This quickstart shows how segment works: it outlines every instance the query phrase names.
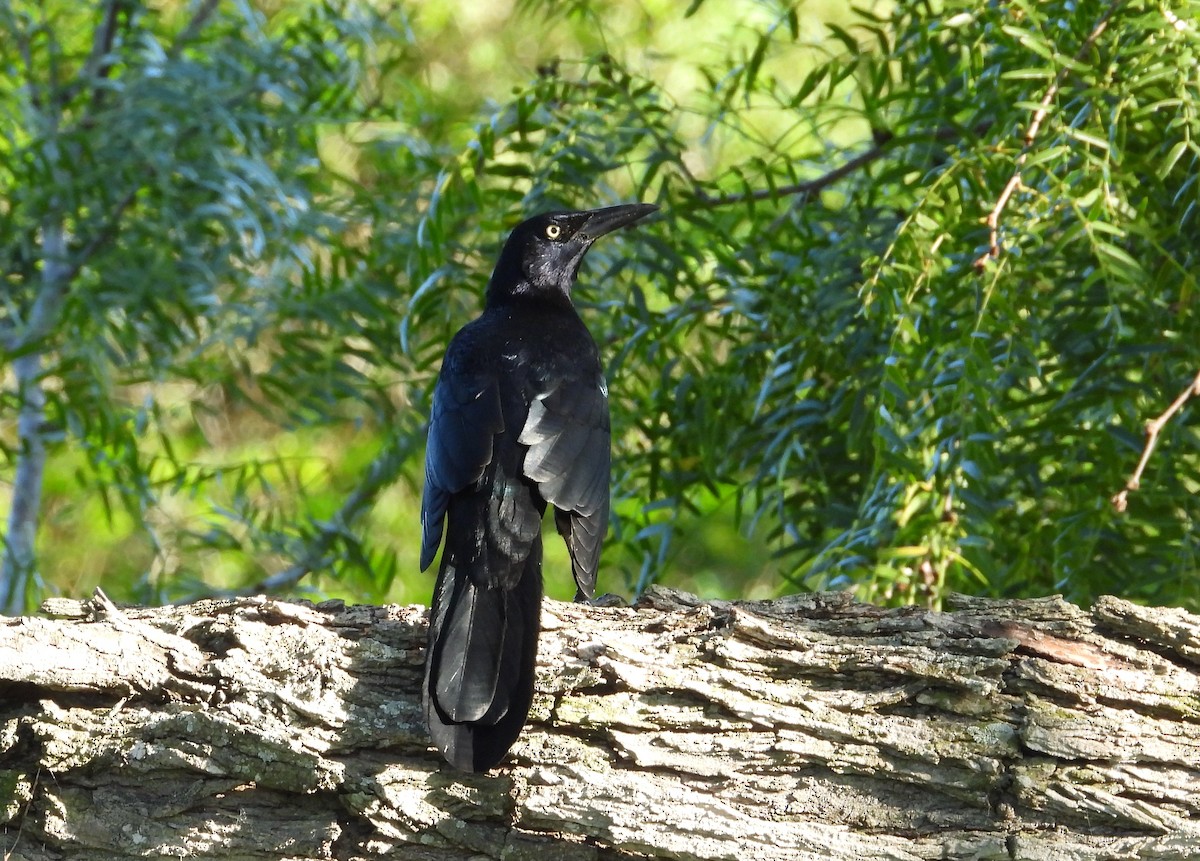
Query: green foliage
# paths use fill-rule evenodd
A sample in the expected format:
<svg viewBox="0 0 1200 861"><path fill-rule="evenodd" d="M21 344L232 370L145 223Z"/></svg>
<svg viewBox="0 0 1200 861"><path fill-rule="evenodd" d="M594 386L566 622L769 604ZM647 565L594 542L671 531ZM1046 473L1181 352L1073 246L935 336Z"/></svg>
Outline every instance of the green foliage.
<svg viewBox="0 0 1200 861"><path fill-rule="evenodd" d="M314 535L312 523L298 526L313 463L257 451L220 463L207 452L219 424L253 411L272 427L344 424L348 414L386 416L393 411L378 379L367 379L356 366L356 335L366 328L385 342L391 285L343 291L343 282L320 264L323 249L351 225L316 157L323 124L370 116L362 103L362 76L380 21L346 4L313 5L267 21L256 14L218 11L209 3L177 21L133 3L111 2L94 11L70 4L7 4L2 9L6 77L3 108L14 120L0 146L4 186L13 189L0 213L0 238L9 284L0 329L11 355L35 350L49 359L43 370L47 400L42 431L73 464L80 493L98 500L114 527L126 518L142 532L135 551L147 577L134 595L148 601L174 595L213 551L266 563L265 553L297 553ZM174 498L208 498L211 507L195 521L170 523ZM69 235L61 286L50 277L47 236ZM4 412L21 410L24 394L21 382L4 392ZM346 542L346 561L362 563L368 559L356 540ZM22 456L20 443L4 447L10 463ZM57 288L62 301L43 301Z"/></svg>
<svg viewBox="0 0 1200 861"><path fill-rule="evenodd" d="M477 62L479 34L430 34L400 12L345 0L247 10L156 11L136 3L0 5L3 133L0 143L0 247L9 291L0 307L0 335L11 360L33 351L43 358L50 535L59 498L97 499L141 579L125 596L152 601L261 584L282 589L314 570L321 588L423 601L428 584L394 577L414 567L423 406L448 336L473 314L503 234L529 211L644 198L663 205L661 220L596 246L580 279L586 319L609 359L616 448L614 540L606 556L632 590L661 577L734 593L765 569L774 589L852 587L869 600L938 602L949 589L1007 595L1062 591L1079 601L1104 592L1200 607L1196 536L1198 440L1188 407L1167 424L1142 484L1122 515L1110 503L1141 455L1143 422L1164 410L1200 370L1196 317L1199 4L1175 10L1133 2L903 4L809 18L810 5L700 1L689 7L528 3L497 39L509 58L522 27L542 40L517 77L438 85L444 64ZM55 228L70 236L65 295L50 327L27 339ZM730 511L759 552L738 565L725 545ZM28 404L6 381L0 423ZM15 426L0 433L9 465L23 457ZM117 35L100 51L106 21Z"/></svg>

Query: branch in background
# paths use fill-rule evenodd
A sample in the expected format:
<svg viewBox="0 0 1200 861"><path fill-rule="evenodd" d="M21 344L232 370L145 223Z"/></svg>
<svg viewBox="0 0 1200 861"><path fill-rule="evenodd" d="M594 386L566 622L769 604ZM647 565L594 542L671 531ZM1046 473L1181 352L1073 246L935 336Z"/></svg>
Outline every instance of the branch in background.
<svg viewBox="0 0 1200 861"><path fill-rule="evenodd" d="M290 566L248 587L233 591L228 594L242 596L279 592L294 585L306 575L331 565L337 558L333 550L340 537L348 533L356 520L373 504L380 492L394 481L400 468L415 452L424 439L423 434L407 433L386 447L375 457L360 484L351 492L337 512L327 521L315 524L316 534L299 559Z"/></svg>
<svg viewBox="0 0 1200 861"><path fill-rule="evenodd" d="M1141 457L1135 469L1123 489L1111 498L1112 504L1119 513L1123 513L1127 508L1129 492L1139 490L1140 480L1161 432L1163 428L1175 414L1179 412L1189 399L1195 396L1200 396L1200 372L1193 381L1162 414L1146 423L1146 443Z"/></svg>
<svg viewBox="0 0 1200 861"><path fill-rule="evenodd" d="M18 438L15 475L3 557L0 567L0 614L18 614L24 611L26 589L35 569L35 548L46 452L43 430L46 398L42 385L42 351L35 346L54 328L69 285L65 229L61 223L51 220L43 227L43 252L42 285L25 326L5 347L10 352L19 354L12 364L19 404L17 427Z"/></svg>
<svg viewBox="0 0 1200 861"><path fill-rule="evenodd" d="M875 144L867 150L838 167L814 179L795 184L747 192L713 196L701 192L697 194L697 201L702 205L712 207L752 201L771 200L796 195L807 197L822 190L859 169L868 165L882 157L894 135L888 132L882 132Z"/></svg>
<svg viewBox="0 0 1200 861"><path fill-rule="evenodd" d="M17 356L12 365L19 404L16 472L0 570L0 613L17 614L24 611L26 590L37 566L35 550L46 454L44 431L46 398L42 386L43 350L37 345L57 327L62 304L72 281L94 252L116 237L121 218L136 197L137 188L120 199L106 221L69 261L65 212L49 216L42 227L42 285L24 326L12 330L3 348ZM126 0L109 0L93 37L93 46L76 86L91 89L90 107L98 107L104 90L97 84L107 77L112 65L108 58L115 42L118 20ZM171 46L171 54L177 54L187 42L196 37L218 6L218 0L204 0ZM62 90L59 98L48 101L47 139L59 137L62 107L73 94ZM31 90L35 76L31 55L24 53ZM60 93L57 73L52 63L50 93Z"/></svg>
<svg viewBox="0 0 1200 861"><path fill-rule="evenodd" d="M124 12L125 24L129 23L129 0L109 0L105 3L102 19L95 29L92 48L78 78L67 90L62 99L62 104L68 104L80 90L91 88L88 115L94 115L99 108L107 90L97 84L107 79L113 65L111 55L116 39L119 18ZM184 46L197 36L219 6L219 0L204 0L170 46L168 53L172 57L177 56Z"/></svg>
<svg viewBox="0 0 1200 861"><path fill-rule="evenodd" d="M878 160L887 153L898 138L895 134L886 130L875 130L873 145L864 152L822 175L800 183L725 195L709 195L702 192L697 193L695 199L702 206L713 207L753 201L763 201L798 195L805 199ZM958 127L942 127L930 133L904 135L902 141L907 143L916 140L948 141L961 139L964 135L963 129ZM977 125L968 131L976 137L986 133L992 124L988 122Z"/></svg>
<svg viewBox="0 0 1200 861"><path fill-rule="evenodd" d="M118 15L125 5L124 0L108 0L101 25L95 30L92 51L85 67L84 82L90 82L107 78L112 64L109 57L115 42ZM99 92L97 89L93 94L93 103L97 97Z"/></svg>
<svg viewBox="0 0 1200 861"><path fill-rule="evenodd" d="M113 208L105 222L97 229L77 253L73 255L65 276L68 282L72 281L87 262L102 247L116 237L122 216L135 199L141 187L128 192Z"/></svg>
<svg viewBox="0 0 1200 861"><path fill-rule="evenodd" d="M13 29L17 31L6 34L8 38L13 39L23 63L30 103L35 112L40 112L43 106L42 94L35 85L34 66L31 41L28 29L20 28L14 25Z"/></svg>
<svg viewBox="0 0 1200 861"><path fill-rule="evenodd" d="M120 218L136 195L132 193L118 203L109 220L72 260L68 260L68 242L65 213L49 214L42 226L42 265L40 289L23 326L10 329L3 349L15 355L13 370L18 405L16 470L0 568L0 613L17 614L24 611L26 591L36 569L36 542L46 456L44 432L46 396L42 384L44 350L38 345L57 328L62 306L72 282L90 255L115 235ZM124 0L110 0L94 35L92 51L80 75L78 87L92 87L91 106L98 106L101 92L96 82L106 77L112 64L107 60L116 36L117 20ZM47 140L60 137L61 109L71 95L65 92L47 102ZM28 78L31 89L35 73L29 57ZM58 93L57 74L51 84L51 92Z"/></svg>
<svg viewBox="0 0 1200 861"><path fill-rule="evenodd" d="M169 56L173 57L177 56L184 46L198 35L219 5L219 0L203 0L185 27L180 33L172 44L168 52Z"/></svg>
<svg viewBox="0 0 1200 861"><path fill-rule="evenodd" d="M1000 252L999 229L999 219L1012 195L1021 182L1021 168L1027 159L1049 109L1050 104L1058 92L1069 70L1064 64L1046 91L1023 138L1023 148L1015 163L1015 169L986 219L990 232L990 242L988 250L974 262L975 269L982 269L988 259L998 257ZM1107 27L1112 16L1123 0L1113 0L1076 53L1073 59L1080 61Z"/></svg>
<svg viewBox="0 0 1200 861"><path fill-rule="evenodd" d="M112 66L111 53L116 41L118 18L122 11L126 12L125 20L128 25L129 18L126 7L128 0L109 0L104 5L102 17L94 32L92 49L77 78L65 91L62 98L62 104L69 104L79 91L90 88L91 92L88 113L93 115L100 106L105 90L95 84L99 81L107 79Z"/></svg>

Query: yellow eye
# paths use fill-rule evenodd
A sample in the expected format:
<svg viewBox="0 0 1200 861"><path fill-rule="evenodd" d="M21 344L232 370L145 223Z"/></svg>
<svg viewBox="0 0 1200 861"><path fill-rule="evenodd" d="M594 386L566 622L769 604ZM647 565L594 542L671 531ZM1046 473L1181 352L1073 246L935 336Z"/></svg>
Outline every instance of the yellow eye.
<svg viewBox="0 0 1200 861"><path fill-rule="evenodd" d="M549 224L546 228L546 236L553 240L560 237L562 230L557 224Z"/></svg>

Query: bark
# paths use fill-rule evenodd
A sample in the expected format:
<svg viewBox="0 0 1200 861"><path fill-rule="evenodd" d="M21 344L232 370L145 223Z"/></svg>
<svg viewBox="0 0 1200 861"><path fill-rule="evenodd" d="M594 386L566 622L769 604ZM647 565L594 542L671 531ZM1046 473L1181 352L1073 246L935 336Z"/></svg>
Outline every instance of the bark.
<svg viewBox="0 0 1200 861"><path fill-rule="evenodd" d="M546 602L537 699L529 726L503 768L481 777L455 773L428 747L418 708L426 610L420 607L353 607L239 599L157 609L117 609L105 600L49 603L48 617L0 621L0 840L7 859L209 858L214 859L618 859L1192 859L1200 856L1200 617L1104 598L1087 612L1055 598L1026 601L958 600L952 613L878 609L837 594L804 595L767 603L710 603L657 589L638 608L605 608Z"/></svg>

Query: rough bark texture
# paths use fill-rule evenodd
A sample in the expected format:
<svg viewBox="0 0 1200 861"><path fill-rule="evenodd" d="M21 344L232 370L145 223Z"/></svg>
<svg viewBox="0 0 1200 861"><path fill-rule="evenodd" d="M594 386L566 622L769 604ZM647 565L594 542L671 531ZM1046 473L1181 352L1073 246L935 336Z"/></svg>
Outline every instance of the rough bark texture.
<svg viewBox="0 0 1200 861"><path fill-rule="evenodd" d="M0 848L8 859L218 858L223 859L606 859L644 857L679 859L1192 859L1200 857L1200 618L1175 610L1142 608L1109 597L1088 613L1058 599L998 602L962 598L952 613L877 609L836 594L806 595L769 603L709 603L659 589L636 609L546 603L539 683L531 724L504 768L484 777L455 774L428 748L418 710L425 621L423 608L318 606L246 599L158 609L118 610L106 601L51 603L47 617L0 621Z"/></svg>

